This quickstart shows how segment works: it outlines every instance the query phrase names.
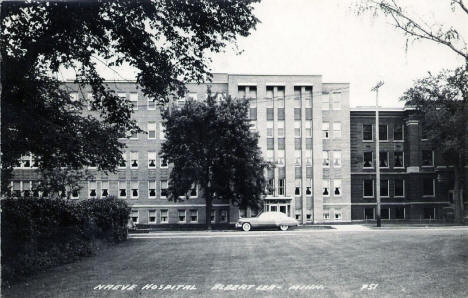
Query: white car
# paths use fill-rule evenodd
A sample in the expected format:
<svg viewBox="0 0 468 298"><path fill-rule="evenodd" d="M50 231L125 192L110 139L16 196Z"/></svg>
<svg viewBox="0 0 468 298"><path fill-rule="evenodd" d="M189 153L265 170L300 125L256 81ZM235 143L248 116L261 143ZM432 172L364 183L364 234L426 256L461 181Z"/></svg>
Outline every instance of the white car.
<svg viewBox="0 0 468 298"><path fill-rule="evenodd" d="M285 231L290 227L299 225L298 221L294 219L289 217L285 214L280 212L264 212L255 217L245 218L240 218L236 224L236 228L241 228L245 231L249 231L253 228L257 228L278 227L280 230Z"/></svg>

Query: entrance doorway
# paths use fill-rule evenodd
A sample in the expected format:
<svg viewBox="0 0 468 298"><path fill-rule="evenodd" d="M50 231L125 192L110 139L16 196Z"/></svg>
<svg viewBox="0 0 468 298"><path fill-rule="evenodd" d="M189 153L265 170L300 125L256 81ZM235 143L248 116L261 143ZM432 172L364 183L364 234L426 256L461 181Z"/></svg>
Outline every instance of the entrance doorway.
<svg viewBox="0 0 468 298"><path fill-rule="evenodd" d="M291 204L289 200L279 199L268 199L270 200L265 200L265 211L268 212L280 212L286 214L287 216L291 216Z"/></svg>

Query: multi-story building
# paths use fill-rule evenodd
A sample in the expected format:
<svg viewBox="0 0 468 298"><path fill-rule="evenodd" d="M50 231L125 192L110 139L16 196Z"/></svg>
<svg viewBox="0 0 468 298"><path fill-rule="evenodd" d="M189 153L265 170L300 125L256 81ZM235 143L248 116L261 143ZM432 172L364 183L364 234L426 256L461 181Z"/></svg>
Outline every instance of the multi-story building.
<svg viewBox="0 0 468 298"><path fill-rule="evenodd" d="M320 75L258 75L214 74L213 82L205 84L187 83L188 92L185 98L174 99L177 104L183 104L186 99L200 100L205 98L208 85L213 93L249 98L251 129L259 132L259 145L266 160L273 161L277 166L266 174L272 190L264 199L264 210L282 212L303 222L330 222L351 220L351 190L349 84L335 83L323 83ZM92 181L84 181L80 192L72 194L72 199L98 198L113 195L128 202L132 208L131 217L136 224L203 224L206 218L204 200L196 186L190 192L190 198L181 202L172 202L167 200L168 179L171 166L158 155L165 137L159 108L151 101L144 97L134 82L109 82L109 86L114 89L118 95L131 101L135 107L133 117L147 134L137 134L121 140L128 146L124 155L125 162L118 166L117 174L104 175L93 168L89 169L95 177ZM26 193L31 191L38 178L31 157L24 157L15 172L15 177L11 184L15 193ZM253 216L257 210L241 210L221 201L215 201L210 216L212 223L234 223L239 216ZM79 90L71 83L65 83L73 98L85 101L91 94L90 90Z"/></svg>
<svg viewBox="0 0 468 298"><path fill-rule="evenodd" d="M352 108L350 113L351 129L351 174L352 220L373 220L376 216L376 192L375 173L376 157L375 150L377 138L380 143L380 157L381 181L380 185L381 203L381 216L383 220L443 220L453 214L453 173L426 137L421 120L417 117L412 109L402 108L381 108L379 114L379 136L375 136L375 107L367 108Z"/></svg>

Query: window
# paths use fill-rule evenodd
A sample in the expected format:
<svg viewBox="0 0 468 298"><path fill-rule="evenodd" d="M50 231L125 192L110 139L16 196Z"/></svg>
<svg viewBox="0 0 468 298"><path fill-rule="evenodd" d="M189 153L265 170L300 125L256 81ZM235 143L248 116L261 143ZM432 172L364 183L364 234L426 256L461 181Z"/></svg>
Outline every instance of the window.
<svg viewBox="0 0 468 298"><path fill-rule="evenodd" d="M220 210L220 222L223 223L227 223L228 219L228 214L227 210L223 209L224 210Z"/></svg>
<svg viewBox="0 0 468 298"><path fill-rule="evenodd" d="M394 154L394 167L397 168L403 168L404 166L404 153L402 152L395 151Z"/></svg>
<svg viewBox="0 0 468 298"><path fill-rule="evenodd" d="M341 151L333 151L333 167L336 168L340 168L341 166Z"/></svg>
<svg viewBox="0 0 468 298"><path fill-rule="evenodd" d="M333 110L340 110L341 108L341 93L331 93L332 101Z"/></svg>
<svg viewBox="0 0 468 298"><path fill-rule="evenodd" d="M295 196L300 196L301 194L301 179L295 179Z"/></svg>
<svg viewBox="0 0 468 298"><path fill-rule="evenodd" d="M155 209L151 209L149 210L148 211L148 222L153 224L156 223L156 211Z"/></svg>
<svg viewBox="0 0 468 298"><path fill-rule="evenodd" d="M105 198L106 197L109 195L109 182L107 181L102 181L101 184L101 197Z"/></svg>
<svg viewBox="0 0 468 298"><path fill-rule="evenodd" d="M311 107L312 105L312 86L306 86L305 89L305 91L302 97L305 102L307 107Z"/></svg>
<svg viewBox="0 0 468 298"><path fill-rule="evenodd" d="M154 99L148 98L147 99L147 109L150 110L155 110L156 108L156 104Z"/></svg>
<svg viewBox="0 0 468 298"><path fill-rule="evenodd" d="M330 194L330 181L325 179L323 179L322 188L322 195L328 197Z"/></svg>
<svg viewBox="0 0 468 298"><path fill-rule="evenodd" d="M308 150L305 151L306 164L309 166L313 165L312 164L312 151Z"/></svg>
<svg viewBox="0 0 468 298"><path fill-rule="evenodd" d="M306 138L305 141L306 145L306 149L308 150L312 150L313 145L312 140L312 138Z"/></svg>
<svg viewBox="0 0 468 298"><path fill-rule="evenodd" d="M285 148L285 138L278 138L278 150L284 150Z"/></svg>
<svg viewBox="0 0 468 298"><path fill-rule="evenodd" d="M363 141L372 141L373 139L373 134L372 125L370 124L363 124Z"/></svg>
<svg viewBox="0 0 468 298"><path fill-rule="evenodd" d="M278 190L278 195L280 196L284 196L285 194L285 179L279 179L278 181L279 185Z"/></svg>
<svg viewBox="0 0 468 298"><path fill-rule="evenodd" d="M138 157L138 152L131 152L130 155L131 168L133 169L137 169L138 167L139 162Z"/></svg>
<svg viewBox="0 0 468 298"><path fill-rule="evenodd" d="M370 219L375 219L375 217L374 208L365 208L364 211L364 216L365 220Z"/></svg>
<svg viewBox="0 0 468 298"><path fill-rule="evenodd" d="M306 214L306 221L310 222L311 220L311 214Z"/></svg>
<svg viewBox="0 0 468 298"><path fill-rule="evenodd" d="M246 96L246 86L238 86L238 98L245 98Z"/></svg>
<svg viewBox="0 0 468 298"><path fill-rule="evenodd" d="M131 216L130 216L132 220L132 221L134 224L138 224L139 222L139 211L137 210L131 210Z"/></svg>
<svg viewBox="0 0 468 298"><path fill-rule="evenodd" d="M274 150L274 139L272 138L267 138L267 150Z"/></svg>
<svg viewBox="0 0 468 298"><path fill-rule="evenodd" d="M425 128L424 122L421 126L421 139L423 140L427 140L428 138L427 132L427 128Z"/></svg>
<svg viewBox="0 0 468 298"><path fill-rule="evenodd" d="M256 99L257 97L257 87L255 86L250 86L249 88L249 92L248 97L251 99Z"/></svg>
<svg viewBox="0 0 468 298"><path fill-rule="evenodd" d="M139 196L139 182L137 181L132 181L131 184L131 198L133 199L137 199Z"/></svg>
<svg viewBox="0 0 468 298"><path fill-rule="evenodd" d="M312 122L310 121L306 121L305 124L305 136L308 137L312 137Z"/></svg>
<svg viewBox="0 0 468 298"><path fill-rule="evenodd" d="M273 178L269 179L268 178L267 189L267 194L270 195L274 195L275 193L275 179Z"/></svg>
<svg viewBox="0 0 468 298"><path fill-rule="evenodd" d="M162 180L160 183L160 197L162 198L166 198L168 195L168 181L166 180Z"/></svg>
<svg viewBox="0 0 468 298"><path fill-rule="evenodd" d="M125 181L119 181L119 198L126 198L127 196L127 182Z"/></svg>
<svg viewBox="0 0 468 298"><path fill-rule="evenodd" d="M380 193L381 197L389 197L389 180L382 180L381 178L380 183Z"/></svg>
<svg viewBox="0 0 468 298"><path fill-rule="evenodd" d="M323 214L323 219L325 220L329 220L330 219L330 215L329 211L325 211L324 209Z"/></svg>
<svg viewBox="0 0 468 298"><path fill-rule="evenodd" d="M148 198L152 199L156 198L156 181L148 181Z"/></svg>
<svg viewBox="0 0 468 298"><path fill-rule="evenodd" d="M329 123L327 122L323 122L322 125L322 138L324 139L328 139L329 137Z"/></svg>
<svg viewBox="0 0 468 298"><path fill-rule="evenodd" d="M178 222L181 223L185 223L186 221L186 210L184 209L179 209L178 212Z"/></svg>
<svg viewBox="0 0 468 298"><path fill-rule="evenodd" d="M128 153L124 152L122 154L122 159L119 164L119 168L121 169L125 169L127 166L127 154Z"/></svg>
<svg viewBox="0 0 468 298"><path fill-rule="evenodd" d="M399 124L395 124L394 129L394 141L402 141L404 140L403 125Z"/></svg>
<svg viewBox="0 0 468 298"><path fill-rule="evenodd" d="M20 166L22 168L30 168L31 166L31 155L29 154L27 155L25 155L21 157Z"/></svg>
<svg viewBox="0 0 468 298"><path fill-rule="evenodd" d="M92 199L97 197L97 182L95 181L90 181L88 182L89 198Z"/></svg>
<svg viewBox="0 0 468 298"><path fill-rule="evenodd" d="M328 168L330 164L329 157L329 152L327 151L322 151L323 160L322 165L324 168Z"/></svg>
<svg viewBox="0 0 468 298"><path fill-rule="evenodd" d="M434 158L433 151L429 150L422 150L422 166L433 166L434 164L433 160Z"/></svg>
<svg viewBox="0 0 468 298"><path fill-rule="evenodd" d="M249 110L249 119L252 120L257 120L257 108L250 107Z"/></svg>
<svg viewBox="0 0 468 298"><path fill-rule="evenodd" d="M337 220L342 220L342 215L341 211L336 211L335 209L334 215L334 219Z"/></svg>
<svg viewBox="0 0 468 298"><path fill-rule="evenodd" d="M435 190L435 180L431 178L423 178L423 195L426 196L434 196Z"/></svg>
<svg viewBox="0 0 468 298"><path fill-rule="evenodd" d="M294 120L301 120L301 108L294 108Z"/></svg>
<svg viewBox="0 0 468 298"><path fill-rule="evenodd" d="M31 195L31 183L33 182L29 181L23 181L22 184L23 182L22 188L23 192L23 196L26 197L30 197Z"/></svg>
<svg viewBox="0 0 468 298"><path fill-rule="evenodd" d="M381 208L381 219L385 219L389 220L390 218L390 209L388 208Z"/></svg>
<svg viewBox="0 0 468 298"><path fill-rule="evenodd" d="M373 152L364 152L363 155L363 162L364 160L363 168L373 168Z"/></svg>
<svg viewBox="0 0 468 298"><path fill-rule="evenodd" d="M190 210L190 222L193 223L197 223L198 221L198 210L194 209Z"/></svg>
<svg viewBox="0 0 468 298"><path fill-rule="evenodd" d="M395 210L395 219L405 219L405 208L403 207L396 207Z"/></svg>
<svg viewBox="0 0 468 298"><path fill-rule="evenodd" d="M387 129L388 129L387 125L381 125L383 124L379 125L379 140L382 141L387 141L388 139L388 133Z"/></svg>
<svg viewBox="0 0 468 298"><path fill-rule="evenodd" d="M148 152L148 167L149 169L153 169L156 168L156 152L152 151Z"/></svg>
<svg viewBox="0 0 468 298"><path fill-rule="evenodd" d="M273 121L274 119L274 112L273 108L266 108L267 118L268 121Z"/></svg>
<svg viewBox="0 0 468 298"><path fill-rule="evenodd" d="M363 179L363 197L374 197L374 185L373 180L369 179L365 179L364 181Z"/></svg>
<svg viewBox="0 0 468 298"><path fill-rule="evenodd" d="M295 138L295 150L301 150L302 148L302 139L300 138Z"/></svg>
<svg viewBox="0 0 468 298"><path fill-rule="evenodd" d="M295 164L296 166L300 166L301 164L301 152L300 150L296 150L295 153Z"/></svg>
<svg viewBox="0 0 468 298"><path fill-rule="evenodd" d="M334 196L341 196L342 191L341 188L341 181L342 183L341 179L335 179L333 183L334 187L334 192L333 190Z"/></svg>
<svg viewBox="0 0 468 298"><path fill-rule="evenodd" d="M166 223L170 222L168 220L168 211L167 209L163 209L161 210L160 211L160 222L162 223Z"/></svg>
<svg viewBox="0 0 468 298"><path fill-rule="evenodd" d="M193 184L191 187L190 191L189 192L189 196L190 198L194 198L198 197L198 191L197 193L198 188L196 184Z"/></svg>
<svg viewBox="0 0 468 298"><path fill-rule="evenodd" d="M285 120L285 109L283 108L278 108L277 113L277 119L280 121ZM281 100L280 102L284 102L283 103L285 102Z"/></svg>
<svg viewBox="0 0 468 298"><path fill-rule="evenodd" d="M273 123L272 121L268 121L267 124L267 137L273 137Z"/></svg>
<svg viewBox="0 0 468 298"><path fill-rule="evenodd" d="M277 159L276 161L277 165L283 167L285 164L285 150L278 150L277 153Z"/></svg>
<svg viewBox="0 0 468 298"><path fill-rule="evenodd" d="M165 132L165 128L163 124L161 122L160 127L160 140L164 140L166 139Z"/></svg>
<svg viewBox="0 0 468 298"><path fill-rule="evenodd" d="M321 106L322 110L329 110L329 104L330 106L329 98L329 94L327 93L323 93L321 97Z"/></svg>
<svg viewBox="0 0 468 298"><path fill-rule="evenodd" d="M134 111L135 110L138 110L138 93L130 93L129 96L131 102L133 106Z"/></svg>
<svg viewBox="0 0 468 298"><path fill-rule="evenodd" d="M312 179L306 179L306 183L305 194L307 196L311 196L312 194Z"/></svg>
<svg viewBox="0 0 468 298"><path fill-rule="evenodd" d="M389 167L388 160L388 152L380 152L379 158L380 160L379 166L383 168L387 168Z"/></svg>
<svg viewBox="0 0 468 298"><path fill-rule="evenodd" d="M294 124L294 136L297 137L301 137L301 122L299 121L295 121Z"/></svg>
<svg viewBox="0 0 468 298"><path fill-rule="evenodd" d="M77 189L73 189L75 190L72 190L71 197L73 199L78 199L79 197L79 191Z"/></svg>
<svg viewBox="0 0 468 298"><path fill-rule="evenodd" d="M305 111L305 120L309 121L312 120L313 116L312 112L312 108L306 108Z"/></svg>
<svg viewBox="0 0 468 298"><path fill-rule="evenodd" d="M162 157L160 157L160 168L168 168L168 164L166 159Z"/></svg>
<svg viewBox="0 0 468 298"><path fill-rule="evenodd" d="M405 195L405 184L403 179L395 179L394 182L394 196L397 197L404 197Z"/></svg>
<svg viewBox="0 0 468 298"><path fill-rule="evenodd" d="M215 210L211 210L211 212L210 219L211 223L215 223L216 221L216 212Z"/></svg>
<svg viewBox="0 0 468 298"><path fill-rule="evenodd" d="M274 161L274 151L272 150L267 150L267 161L272 162Z"/></svg>
<svg viewBox="0 0 468 298"><path fill-rule="evenodd" d="M148 139L156 139L156 123L155 121L151 121L147 123Z"/></svg>

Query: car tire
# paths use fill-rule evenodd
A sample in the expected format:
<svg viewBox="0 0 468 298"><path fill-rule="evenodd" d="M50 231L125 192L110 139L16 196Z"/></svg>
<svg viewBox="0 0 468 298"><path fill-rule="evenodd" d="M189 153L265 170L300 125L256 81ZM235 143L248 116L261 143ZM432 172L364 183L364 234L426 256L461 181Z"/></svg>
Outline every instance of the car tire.
<svg viewBox="0 0 468 298"><path fill-rule="evenodd" d="M244 223L242 226L243 231L246 231L247 232L251 230L251 227L250 223Z"/></svg>
<svg viewBox="0 0 468 298"><path fill-rule="evenodd" d="M279 227L281 231L287 231L289 227L288 225L280 225L280 227Z"/></svg>

